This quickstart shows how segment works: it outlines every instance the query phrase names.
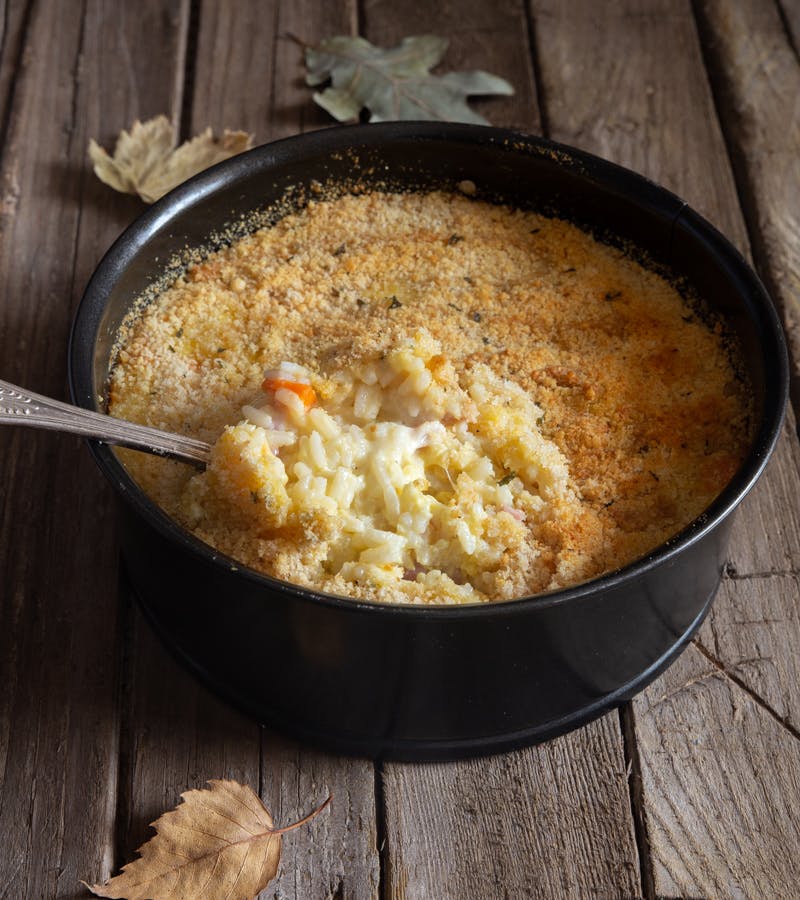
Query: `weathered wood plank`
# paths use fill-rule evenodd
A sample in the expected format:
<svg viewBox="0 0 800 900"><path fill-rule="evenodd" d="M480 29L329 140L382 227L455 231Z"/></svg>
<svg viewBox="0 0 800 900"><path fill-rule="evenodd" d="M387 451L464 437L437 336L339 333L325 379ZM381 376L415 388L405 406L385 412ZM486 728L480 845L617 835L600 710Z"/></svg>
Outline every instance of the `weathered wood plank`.
<svg viewBox="0 0 800 900"><path fill-rule="evenodd" d="M163 812L178 804L180 793L193 788L203 788L211 778L231 778L258 790L260 765L259 757L260 741L259 727L202 688L195 679L168 654L137 610L131 610L133 663L125 691L127 714L124 724L120 779L122 792L118 823L120 864L133 858L133 851L153 834L147 826Z"/></svg>
<svg viewBox="0 0 800 900"><path fill-rule="evenodd" d="M394 4L381 0L366 0L363 6L362 34L378 46L392 46L408 35L430 33L449 38L450 44L440 68L444 71L483 69L507 79L515 89L513 97L475 98L470 103L494 125L518 128L538 134L541 129L528 36L528 24L523 0L494 4L474 0L458 3L408 4Z"/></svg>
<svg viewBox="0 0 800 900"><path fill-rule="evenodd" d="M800 876L800 815L796 801L800 788L800 742L751 697L692 645L676 664L636 701L636 732L640 749L641 770L656 897L795 897Z"/></svg>
<svg viewBox="0 0 800 900"><path fill-rule="evenodd" d="M126 619L129 665L123 675L124 685L119 807L116 825L116 868L133 858L133 851L153 834L147 825L178 802L181 791L203 786L208 779L226 777L259 787L259 727L210 696L168 656L138 612L132 610ZM155 3L152 8L132 7L123 21L120 57L141 59L142 78L126 84L128 119L100 124L113 133L134 117L145 118L164 113L177 122L180 116L190 4L184 1L167 6ZM98 79L105 68L117 65L119 61L90 56L84 65L97 67ZM126 218L129 222L143 206L134 199L127 204ZM153 34L169 34L169 40L153 43ZM126 16L119 8L115 14Z"/></svg>
<svg viewBox="0 0 800 900"><path fill-rule="evenodd" d="M7 0L0 7L0 129L5 126L15 85L21 73L23 65L23 52L28 34L28 28L33 4L32 0Z"/></svg>
<svg viewBox="0 0 800 900"><path fill-rule="evenodd" d="M278 2L266 19L262 3L240 3L234 8L207 2L201 9L193 107L194 129L203 127L209 114L211 124L248 129L261 142L332 124L333 120L312 102L311 92L303 83L302 49L287 34L311 43L333 34L351 33L355 27L356 3L322 4L304 1L299 3ZM333 757L264 731L262 745L262 796L280 823L298 820L330 793L334 796L330 809L308 827L285 837L278 876L264 893L263 897L377 897L379 875L373 769L372 762ZM254 73L264 72L263 89L241 91L241 84L254 84Z"/></svg>
<svg viewBox="0 0 800 900"><path fill-rule="evenodd" d="M795 378L800 378L800 182L800 64L776 3L753 0L737 3L703 0L698 6L701 30L719 90L720 110L733 147L737 171L747 201L745 212L756 235L755 253L769 287L783 311L793 351Z"/></svg>
<svg viewBox="0 0 800 900"><path fill-rule="evenodd" d="M634 839L621 734L616 713L585 729L538 748L488 759L431 766L385 765L382 770L386 841L385 890L391 898L503 897L634 896L640 892L638 861ZM484 3L399 5L373 0L365 5L363 34L375 43L389 46L408 34L434 33L451 37L451 47L443 63L447 69L483 68L509 79L517 91L513 98L486 100L478 109L495 123L540 131L525 9L520 2L493 6Z"/></svg>
<svg viewBox="0 0 800 900"><path fill-rule="evenodd" d="M238 128L250 130L260 143L335 124L334 120L313 102L311 89L305 85L302 47L296 41L312 44L330 35L355 33L357 13L354 0L332 4L303 0L295 2L280 1L267 6L257 2L245 2L233 6L210 2L201 4L196 79L192 110L193 127Z"/></svg>
<svg viewBox="0 0 800 900"><path fill-rule="evenodd" d="M620 747L618 714L611 713L574 734L540 746L485 759L434 765L387 765L382 772L387 824L387 897L414 900L436 897L445 900L468 897L553 898L600 896L634 897L640 894L638 863L633 843L625 764Z"/></svg>
<svg viewBox="0 0 800 900"><path fill-rule="evenodd" d="M380 880L373 764L369 761L345 758L323 753L272 733L265 731L262 764L263 779L262 795L279 824L288 824L303 817L329 795L333 798L330 807L309 825L286 836L283 843L281 865L276 879L262 895L265 900L287 900L291 898L330 898L334 900L378 900Z"/></svg>
<svg viewBox="0 0 800 900"><path fill-rule="evenodd" d="M121 129L130 127L135 119L145 120L180 108L188 15L189 0L173 0L132 5L115 3L111 0L93 0L88 5L87 33L77 64L80 83L85 86L85 97L81 97L82 108L78 112L85 127L78 150L82 151L81 164L87 159L85 146L92 137L111 150ZM138 198L118 194L99 182L87 161L83 169L79 251L75 258L72 288L75 298L79 298L97 263L115 239L146 207ZM96 40L96 34L103 34L103 40Z"/></svg>
<svg viewBox="0 0 800 900"><path fill-rule="evenodd" d="M737 207L729 202L736 192L705 72L689 3L679 0L619 0L609 3L575 2L568 5L549 0L532 0L550 137L588 150L645 174L682 196L741 248L747 249L747 233Z"/></svg>
<svg viewBox="0 0 800 900"><path fill-rule="evenodd" d="M776 0L778 6L784 22L791 45L796 55L800 56L800 5L794 0Z"/></svg>
<svg viewBox="0 0 800 900"><path fill-rule="evenodd" d="M110 495L80 441L54 434L3 428L0 437L4 474L0 491L0 825L5 848L0 857L0 894L18 899L76 896L80 879L106 875L113 861L113 825L117 780L119 624L116 599L117 561ZM145 56L128 52L133 45L148 46L156 59L178 39L173 21L163 17L176 6L143 2L129 17L115 5L92 0L79 7L53 3L34 3L27 26L22 67L3 71L13 85L2 162L2 207L0 211L0 352L4 376L55 397L65 397L66 346L71 316L86 276L130 213L130 204L95 181L85 160L88 138L125 125L139 110L137 91L150 77Z"/></svg>
<svg viewBox="0 0 800 900"><path fill-rule="evenodd" d="M180 792L202 786L209 778L233 778L258 790L280 826L299 820L330 794L334 797L331 807L310 825L283 837L281 866L277 877L260 896L264 898L347 897L377 897L378 868L376 847L374 791L364 789L373 779L371 763L342 759L297 746L294 742L267 732L263 733L264 759L259 758L261 739L259 727L208 693L157 644L147 624L137 615L135 652L142 657L129 690L133 706L128 736L129 756L122 765L126 801L120 826L125 838L121 856L130 860L134 849L153 834L147 827L159 814L178 803Z"/></svg>
<svg viewBox="0 0 800 900"><path fill-rule="evenodd" d="M148 837L147 822L177 802L180 793L211 778L232 777L258 789L278 822L285 825L302 817L331 792L335 798L329 809L309 826L284 837L279 875L263 893L262 897L377 897L378 869L373 764L328 756L259 729L257 725L216 700L170 659L137 614L130 693L131 713L126 728L129 745L123 767L127 820L121 823L123 854L129 859L134 848ZM302 73L299 47L279 36L289 30L310 40L351 29L353 6L276 4L271 10L254 2L232 5L205 3L198 8L196 57L188 60L192 76L188 130L193 133L209 125L219 130L225 127L247 129L263 141L326 123L324 114L313 105L310 92L296 84Z"/></svg>
<svg viewBox="0 0 800 900"><path fill-rule="evenodd" d="M535 0L534 9L547 116L553 136L588 149L644 172L682 195L746 251L748 243L723 138L716 116L689 3L665 1L572 4L567 12L556 2ZM646 829L644 870L659 896L735 896L737 884L746 895L778 896L778 890L751 891L752 886L787 884L787 864L771 871L775 830L766 820L783 807L774 793L776 769L796 766L796 741L739 688L724 684L697 709L692 689L682 692L683 685L697 676L697 653L694 649L633 704L634 737L643 774L641 798ZM799 488L797 443L788 427L771 467L740 513L730 551L739 574L792 570L796 565L795 499ZM727 636L714 647L726 667L746 660L745 644L730 640L728 599L746 583L737 580L724 589L705 631ZM768 591L749 593L747 610L754 622L790 617L791 591ZM748 755L748 732L743 733L739 715L731 722L730 691L739 692L758 710L748 720L757 731L766 716L770 734ZM751 813L766 826L759 837L748 819L730 811L738 798L721 769L726 767L763 800ZM792 695L792 671L785 667L771 681L748 674L754 691L765 690L774 699ZM669 709L681 725L674 728L650 708ZM689 741L690 749L675 766L669 756ZM649 698L675 694L669 704L656 705ZM750 632L770 652L766 636ZM749 846L747 864L736 848ZM702 825L694 825L699 808L703 813ZM711 757L725 761L711 768Z"/></svg>
<svg viewBox="0 0 800 900"><path fill-rule="evenodd" d="M797 439L795 416L790 409L774 455L763 478L742 504L733 527L729 556L729 564L735 574L742 576L790 572L800 570L800 509L796 500L800 494L800 444Z"/></svg>
<svg viewBox="0 0 800 900"><path fill-rule="evenodd" d="M742 683L773 710L776 716L800 733L800 656L797 651L800 646L800 608L797 601L800 596L800 576L796 574L725 578L716 602L713 615L708 618L698 635L697 642L725 668L726 672Z"/></svg>

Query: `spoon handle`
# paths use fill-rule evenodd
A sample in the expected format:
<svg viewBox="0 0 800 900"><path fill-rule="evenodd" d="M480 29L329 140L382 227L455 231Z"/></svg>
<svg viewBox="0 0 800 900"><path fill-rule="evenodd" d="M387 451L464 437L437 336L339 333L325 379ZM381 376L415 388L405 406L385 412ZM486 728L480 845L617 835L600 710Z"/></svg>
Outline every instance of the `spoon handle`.
<svg viewBox="0 0 800 900"><path fill-rule="evenodd" d="M211 445L196 439L155 429L87 410L33 393L22 388L0 380L0 423L15 424L74 433L106 443L119 445L204 466L209 462Z"/></svg>

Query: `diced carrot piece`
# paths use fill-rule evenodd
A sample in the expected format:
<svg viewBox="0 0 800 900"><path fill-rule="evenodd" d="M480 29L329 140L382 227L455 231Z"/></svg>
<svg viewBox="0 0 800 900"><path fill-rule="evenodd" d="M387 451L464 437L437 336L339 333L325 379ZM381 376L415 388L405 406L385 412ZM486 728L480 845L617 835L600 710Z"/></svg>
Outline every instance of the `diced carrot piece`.
<svg viewBox="0 0 800 900"><path fill-rule="evenodd" d="M270 377L265 379L262 385L262 390L269 393L274 393L281 388L289 390L296 394L303 403L307 410L316 402L316 394L312 386L305 383L295 382L283 379Z"/></svg>

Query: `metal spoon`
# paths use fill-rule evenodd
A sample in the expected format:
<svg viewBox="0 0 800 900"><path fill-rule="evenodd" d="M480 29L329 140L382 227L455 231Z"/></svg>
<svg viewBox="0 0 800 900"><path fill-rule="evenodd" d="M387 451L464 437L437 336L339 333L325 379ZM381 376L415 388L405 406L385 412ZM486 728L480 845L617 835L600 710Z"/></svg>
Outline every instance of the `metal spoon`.
<svg viewBox="0 0 800 900"><path fill-rule="evenodd" d="M105 443L119 445L192 463L203 468L209 462L211 446L197 439L162 431L90 411L27 391L22 388L0 380L0 423L15 424L73 433L99 440Z"/></svg>

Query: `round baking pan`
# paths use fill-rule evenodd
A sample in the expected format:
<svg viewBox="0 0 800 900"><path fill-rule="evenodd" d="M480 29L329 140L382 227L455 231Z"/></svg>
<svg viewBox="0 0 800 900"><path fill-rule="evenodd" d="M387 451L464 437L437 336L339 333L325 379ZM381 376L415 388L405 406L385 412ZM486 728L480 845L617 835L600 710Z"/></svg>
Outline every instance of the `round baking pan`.
<svg viewBox="0 0 800 900"><path fill-rule="evenodd" d="M675 658L700 624L720 583L734 510L762 472L779 433L788 393L788 359L779 321L762 284L734 247L678 197L636 174L578 150L511 131L453 124L398 123L328 129L263 146L212 168L169 194L138 219L111 248L91 279L74 322L70 350L70 381L74 402L88 409L102 409L117 330L138 297L181 266L187 248L213 249L222 233L237 233L272 207L299 206L330 184L398 189L474 189L477 197L558 215L593 231L601 239L630 248L704 298L737 335L754 396L757 421L752 446L738 473L713 504L681 533L629 566L576 587L513 601L457 607L383 605L330 596L255 573L204 544L171 520L139 489L109 447L92 442L92 453L120 497L122 549L127 569L144 612L167 645L209 686L265 723L336 751L398 759L440 759L501 751L550 738L590 720L639 691Z"/></svg>

